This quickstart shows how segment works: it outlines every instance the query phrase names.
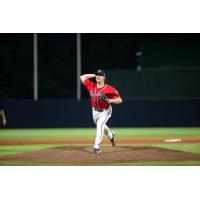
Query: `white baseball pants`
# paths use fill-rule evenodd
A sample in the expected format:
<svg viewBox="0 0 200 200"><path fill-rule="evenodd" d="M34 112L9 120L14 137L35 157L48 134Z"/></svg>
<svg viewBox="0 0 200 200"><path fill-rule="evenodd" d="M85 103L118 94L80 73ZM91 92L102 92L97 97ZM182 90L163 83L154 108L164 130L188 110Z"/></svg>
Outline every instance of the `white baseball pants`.
<svg viewBox="0 0 200 200"><path fill-rule="evenodd" d="M96 132L96 136L94 148L100 148L100 145L102 141L103 135L104 132L105 134L106 135L108 139L112 139L113 135L109 128L106 124L108 120L111 116L112 112L112 108L110 108L102 112L97 111L93 109L93 117L94 123L95 123L97 128Z"/></svg>

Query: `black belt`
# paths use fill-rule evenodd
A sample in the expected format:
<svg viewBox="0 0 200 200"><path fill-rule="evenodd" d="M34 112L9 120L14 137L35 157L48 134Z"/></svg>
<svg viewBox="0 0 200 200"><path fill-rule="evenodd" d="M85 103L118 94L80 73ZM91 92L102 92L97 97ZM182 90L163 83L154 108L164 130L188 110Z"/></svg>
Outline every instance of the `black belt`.
<svg viewBox="0 0 200 200"><path fill-rule="evenodd" d="M95 111L102 112L107 110L111 108L109 107L104 109L99 109L93 108Z"/></svg>

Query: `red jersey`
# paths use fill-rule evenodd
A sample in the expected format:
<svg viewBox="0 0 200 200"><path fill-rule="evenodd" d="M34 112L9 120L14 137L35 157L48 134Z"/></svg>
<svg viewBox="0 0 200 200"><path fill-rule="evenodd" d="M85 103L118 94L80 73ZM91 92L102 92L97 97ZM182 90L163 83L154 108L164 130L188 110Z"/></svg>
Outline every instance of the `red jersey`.
<svg viewBox="0 0 200 200"><path fill-rule="evenodd" d="M101 88L97 88L97 83L95 83L89 80L85 80L83 83L86 87L90 94L90 98L92 107L99 110L105 109L109 107L110 105L101 99L101 94L105 94L109 99L114 99L120 97L119 93L118 92L115 88L110 85L106 84Z"/></svg>

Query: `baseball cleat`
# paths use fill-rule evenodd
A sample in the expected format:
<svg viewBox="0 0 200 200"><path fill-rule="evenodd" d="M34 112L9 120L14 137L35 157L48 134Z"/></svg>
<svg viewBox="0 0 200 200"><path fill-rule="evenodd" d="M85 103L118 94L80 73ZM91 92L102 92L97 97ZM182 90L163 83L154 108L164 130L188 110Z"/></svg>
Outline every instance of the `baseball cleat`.
<svg viewBox="0 0 200 200"><path fill-rule="evenodd" d="M115 136L114 132L112 132L113 136L111 140L110 138L111 143L113 147L116 145L115 140Z"/></svg>
<svg viewBox="0 0 200 200"><path fill-rule="evenodd" d="M93 151L94 154L98 154L101 153L101 149L99 148L100 149L94 148Z"/></svg>

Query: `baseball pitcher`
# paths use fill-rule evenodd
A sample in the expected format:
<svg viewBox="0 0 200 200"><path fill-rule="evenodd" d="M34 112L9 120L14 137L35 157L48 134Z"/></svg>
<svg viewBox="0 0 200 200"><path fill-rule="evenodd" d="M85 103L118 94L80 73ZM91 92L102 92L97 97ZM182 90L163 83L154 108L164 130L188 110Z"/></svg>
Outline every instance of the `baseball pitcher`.
<svg viewBox="0 0 200 200"><path fill-rule="evenodd" d="M99 154L101 151L100 145L103 137L103 133L105 133L108 139L110 140L113 147L115 146L115 136L114 132L110 130L108 126L106 124L112 113L112 109L111 104L118 104L122 103L122 100L117 90L113 87L112 86L105 83L105 78L106 78L105 74L103 70L98 70L93 74L85 74L81 76L80 77L81 80L84 86L86 86L87 90L89 91L92 108L93 118L95 124L97 128L96 133L96 137L93 152L95 154ZM96 83L90 81L91 77L96 79Z"/></svg>

